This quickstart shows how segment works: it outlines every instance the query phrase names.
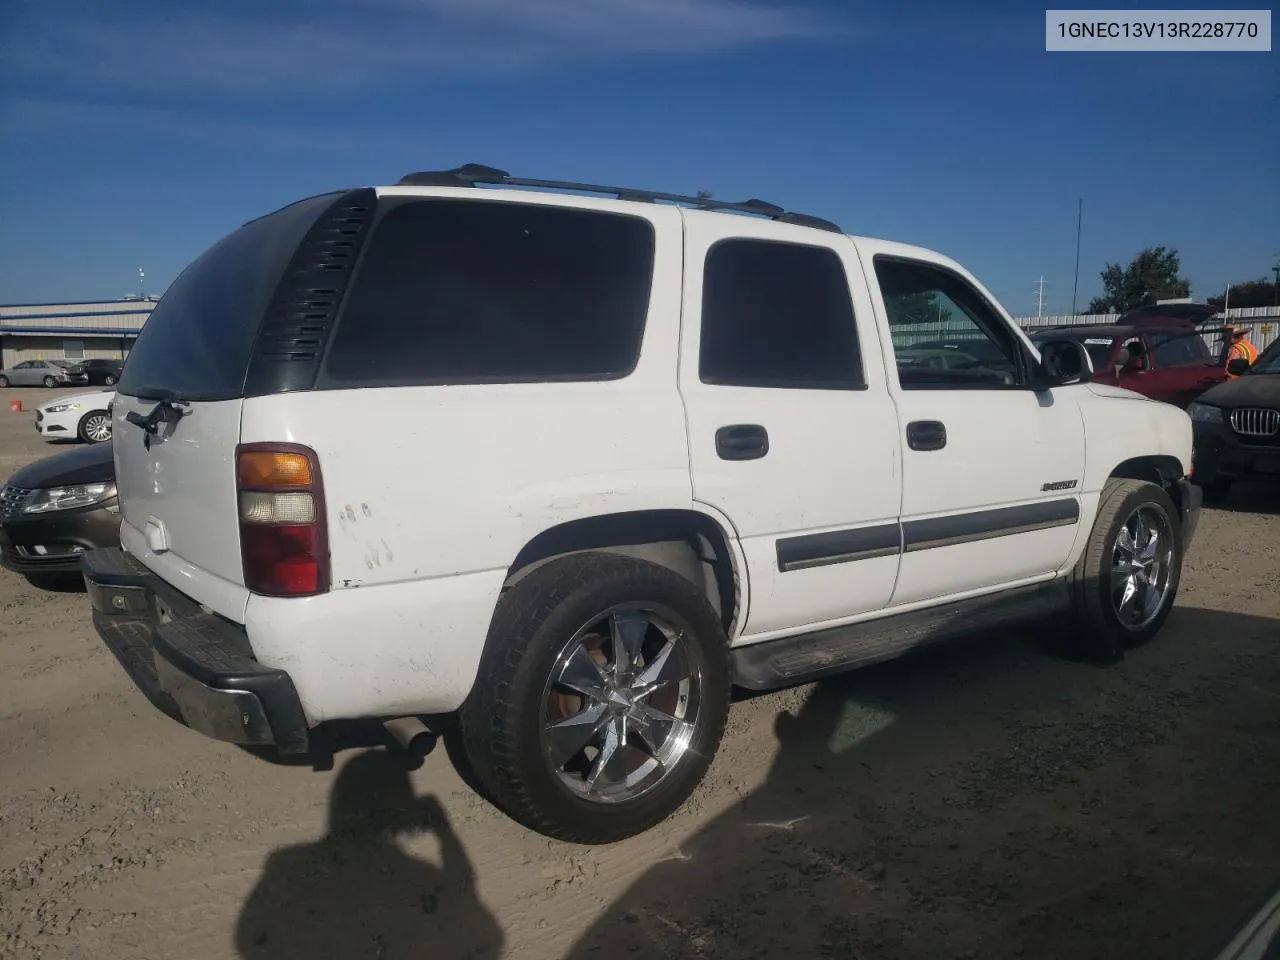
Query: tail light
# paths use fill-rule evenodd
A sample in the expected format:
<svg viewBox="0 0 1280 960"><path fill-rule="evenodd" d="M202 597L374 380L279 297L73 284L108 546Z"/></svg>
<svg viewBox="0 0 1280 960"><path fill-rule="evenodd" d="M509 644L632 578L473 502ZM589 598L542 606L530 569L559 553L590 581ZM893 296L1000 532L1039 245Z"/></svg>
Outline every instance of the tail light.
<svg viewBox="0 0 1280 960"><path fill-rule="evenodd" d="M330 571L322 480L317 456L310 448L295 444L256 443L239 445L237 452L237 488L241 547L245 586L253 592L270 596L295 597L324 593L329 589Z"/></svg>

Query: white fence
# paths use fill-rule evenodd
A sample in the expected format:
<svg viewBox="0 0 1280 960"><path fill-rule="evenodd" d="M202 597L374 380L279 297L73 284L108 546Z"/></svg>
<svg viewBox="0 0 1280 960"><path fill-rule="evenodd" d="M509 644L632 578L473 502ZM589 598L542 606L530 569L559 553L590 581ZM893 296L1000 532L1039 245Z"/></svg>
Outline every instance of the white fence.
<svg viewBox="0 0 1280 960"><path fill-rule="evenodd" d="M1280 337L1280 310L1274 307L1232 309L1214 317L1209 323L1215 325L1229 320L1240 324L1248 329L1248 338L1260 352ZM895 333L895 342L901 345L917 344L940 339L963 339L974 336L974 326L966 320L949 320L937 323L912 324L909 333L901 327ZM1033 316L1013 317L1014 322L1029 334L1052 327L1113 325L1120 314L1108 314ZM1205 335L1206 343L1215 354L1220 345L1219 334Z"/></svg>

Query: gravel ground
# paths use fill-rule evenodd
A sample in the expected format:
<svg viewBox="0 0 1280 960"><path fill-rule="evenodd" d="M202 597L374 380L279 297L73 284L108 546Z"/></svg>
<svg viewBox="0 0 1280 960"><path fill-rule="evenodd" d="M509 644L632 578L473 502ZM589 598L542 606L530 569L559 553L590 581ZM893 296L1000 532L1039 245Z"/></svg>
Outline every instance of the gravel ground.
<svg viewBox="0 0 1280 960"><path fill-rule="evenodd" d="M255 957L410 958L859 958L1208 958L1280 876L1280 492L1242 487L1227 508L1207 512L1188 562L1177 609L1155 642L1108 669L1067 662L1047 652L1036 628L961 643L842 678L736 702L722 752L697 796L673 819L645 836L606 848L575 847L528 834L475 797L442 748L409 773L361 726L345 729L331 769L282 764L201 737L159 716L137 693L92 631L83 594L40 591L7 572L0 579L0 957L141 960ZM43 390L0 391L0 477L50 450L31 430L30 415L7 412L11 396L34 406Z"/></svg>

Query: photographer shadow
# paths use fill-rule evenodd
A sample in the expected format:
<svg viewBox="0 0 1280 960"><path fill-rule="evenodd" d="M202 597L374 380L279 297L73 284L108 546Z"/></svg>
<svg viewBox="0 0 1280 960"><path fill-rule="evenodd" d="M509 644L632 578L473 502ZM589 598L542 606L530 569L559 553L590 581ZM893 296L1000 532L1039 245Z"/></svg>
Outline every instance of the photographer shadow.
<svg viewBox="0 0 1280 960"><path fill-rule="evenodd" d="M437 799L415 796L404 764L392 754L375 749L351 759L337 775L330 800L328 833L319 841L278 850L268 858L259 881L242 908L235 935L236 949L245 960L325 959L330 960L446 960L500 957L504 938L496 919L478 899L473 868ZM399 837L431 832L439 842L440 866L406 854L396 842Z"/></svg>

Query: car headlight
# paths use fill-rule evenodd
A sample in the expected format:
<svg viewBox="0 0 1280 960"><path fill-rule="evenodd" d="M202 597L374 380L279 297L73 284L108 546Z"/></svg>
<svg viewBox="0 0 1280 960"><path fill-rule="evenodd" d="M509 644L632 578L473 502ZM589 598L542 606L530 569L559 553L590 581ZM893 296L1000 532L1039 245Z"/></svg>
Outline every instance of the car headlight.
<svg viewBox="0 0 1280 960"><path fill-rule="evenodd" d="M23 514L37 514L86 507L109 500L117 494L113 483L94 483L41 489L37 490L23 509Z"/></svg>
<svg viewBox="0 0 1280 960"><path fill-rule="evenodd" d="M1210 423L1223 423L1223 409L1209 404L1193 402L1189 406L1187 412L1193 422Z"/></svg>
<svg viewBox="0 0 1280 960"><path fill-rule="evenodd" d="M50 406L44 408L45 412L49 414L53 414L73 411L79 409L79 403L67 403L63 404L58 404Z"/></svg>

